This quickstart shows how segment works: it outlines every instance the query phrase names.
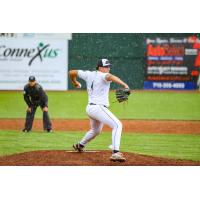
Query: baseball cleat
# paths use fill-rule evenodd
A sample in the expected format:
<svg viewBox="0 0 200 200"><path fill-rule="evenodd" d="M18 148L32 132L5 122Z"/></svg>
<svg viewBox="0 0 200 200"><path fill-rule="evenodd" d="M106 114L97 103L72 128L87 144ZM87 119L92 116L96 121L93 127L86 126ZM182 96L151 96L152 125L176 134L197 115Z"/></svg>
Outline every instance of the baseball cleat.
<svg viewBox="0 0 200 200"><path fill-rule="evenodd" d="M73 147L75 151L79 152L83 152L84 150L84 146L78 143L76 144L74 144Z"/></svg>
<svg viewBox="0 0 200 200"><path fill-rule="evenodd" d="M25 128L21 131L25 133L27 133L31 131Z"/></svg>
<svg viewBox="0 0 200 200"><path fill-rule="evenodd" d="M111 157L110 156L110 161L117 162L125 162L126 160L122 153L118 152L117 153L113 153Z"/></svg>
<svg viewBox="0 0 200 200"><path fill-rule="evenodd" d="M46 132L48 133L52 133L54 131L51 129L47 129Z"/></svg>

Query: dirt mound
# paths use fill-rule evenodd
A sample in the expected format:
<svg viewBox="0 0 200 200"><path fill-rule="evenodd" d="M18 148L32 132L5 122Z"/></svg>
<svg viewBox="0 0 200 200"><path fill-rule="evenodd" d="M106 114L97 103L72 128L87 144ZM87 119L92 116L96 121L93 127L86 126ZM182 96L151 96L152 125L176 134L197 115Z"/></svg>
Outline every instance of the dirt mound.
<svg viewBox="0 0 200 200"><path fill-rule="evenodd" d="M0 166L200 166L200 161L196 162L194 161L180 160L176 160L157 157L148 156L130 153L123 153L127 159L127 161L123 163L108 161L111 154L110 151L97 151L80 153L67 151L59 151L36 151L23 153L7 156L0 157Z"/></svg>

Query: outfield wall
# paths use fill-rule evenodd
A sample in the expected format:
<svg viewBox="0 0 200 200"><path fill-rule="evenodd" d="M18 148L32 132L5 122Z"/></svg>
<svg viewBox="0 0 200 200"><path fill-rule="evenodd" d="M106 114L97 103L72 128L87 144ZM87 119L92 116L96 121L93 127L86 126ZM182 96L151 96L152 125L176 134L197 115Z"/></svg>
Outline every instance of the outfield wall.
<svg viewBox="0 0 200 200"><path fill-rule="evenodd" d="M184 33L180 34L171 34L115 33L92 33L54 34L48 33L44 34L36 33L13 33L7 34L0 34L0 90L21 90L27 81L29 75L35 75L39 83L41 83L46 90L60 90L73 89L72 85L68 82L67 69L72 69L95 70L97 62L99 58L108 58L113 65L111 72L127 82L131 89L195 89L200 67L200 42L195 46L193 42L184 42L189 38L199 34ZM181 40L181 43L171 44L170 39ZM112 84L111 87L113 89L119 86ZM177 55L177 51L182 50L183 47L183 51ZM167 41L162 44L159 41ZM86 84L82 84L84 90Z"/></svg>
<svg viewBox="0 0 200 200"><path fill-rule="evenodd" d="M65 56L68 54L67 49L67 39L23 39L16 39L10 38L8 39L0 39L0 90L22 90L24 86L27 82L30 75L34 75L39 83L47 90L67 90L67 80L66 76L67 72L67 60L68 56Z"/></svg>
<svg viewBox="0 0 200 200"><path fill-rule="evenodd" d="M91 70L95 69L98 58L108 58L112 62L113 66L111 72L112 73L117 75L127 82L132 89L143 89L144 87L145 76L146 58L146 38L170 38L168 37L182 38L187 37L194 34L157 34L128 33L106 34L99 33L97 34L95 33L91 34L86 33L82 34L73 34L72 40L69 43L69 69L81 69L85 70L87 69ZM69 89L72 89L72 86L69 82ZM112 88L116 88L116 85L112 84Z"/></svg>
<svg viewBox="0 0 200 200"><path fill-rule="evenodd" d="M0 36L0 90L23 90L24 85L26 84L30 75L36 76L36 80L42 85L45 90L67 90L68 80L67 72L68 70L68 40L71 39L71 34L43 33L1 33Z"/></svg>

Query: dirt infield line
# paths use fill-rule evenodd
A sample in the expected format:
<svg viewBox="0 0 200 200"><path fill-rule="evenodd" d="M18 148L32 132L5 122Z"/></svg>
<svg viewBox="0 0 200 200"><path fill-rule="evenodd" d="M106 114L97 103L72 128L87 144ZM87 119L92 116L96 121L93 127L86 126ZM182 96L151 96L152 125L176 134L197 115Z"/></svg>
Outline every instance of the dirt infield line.
<svg viewBox="0 0 200 200"><path fill-rule="evenodd" d="M123 131L125 132L146 133L154 133L185 134L200 134L200 121L175 121L155 120L121 120L123 125ZM54 119L52 120L53 128L56 131L85 131L89 129L89 121L86 119ZM24 119L0 119L0 130L22 130L24 126ZM38 131L43 129L42 126L42 120L37 118L34 122L33 129L34 130ZM108 131L112 130L109 127L105 126L103 130Z"/></svg>

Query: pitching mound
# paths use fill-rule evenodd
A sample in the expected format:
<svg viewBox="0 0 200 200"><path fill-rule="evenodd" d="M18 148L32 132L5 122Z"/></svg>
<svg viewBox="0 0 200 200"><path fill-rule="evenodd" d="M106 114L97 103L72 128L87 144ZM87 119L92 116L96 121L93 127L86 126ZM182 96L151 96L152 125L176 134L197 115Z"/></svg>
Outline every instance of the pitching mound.
<svg viewBox="0 0 200 200"><path fill-rule="evenodd" d="M123 153L127 159L127 161L123 163L109 161L109 158L112 152L108 151L94 151L81 153L66 151L34 151L32 152L22 153L9 156L0 157L0 165L3 166L200 166L200 160L199 162L183 160L176 160L156 157L141 155L130 153Z"/></svg>

